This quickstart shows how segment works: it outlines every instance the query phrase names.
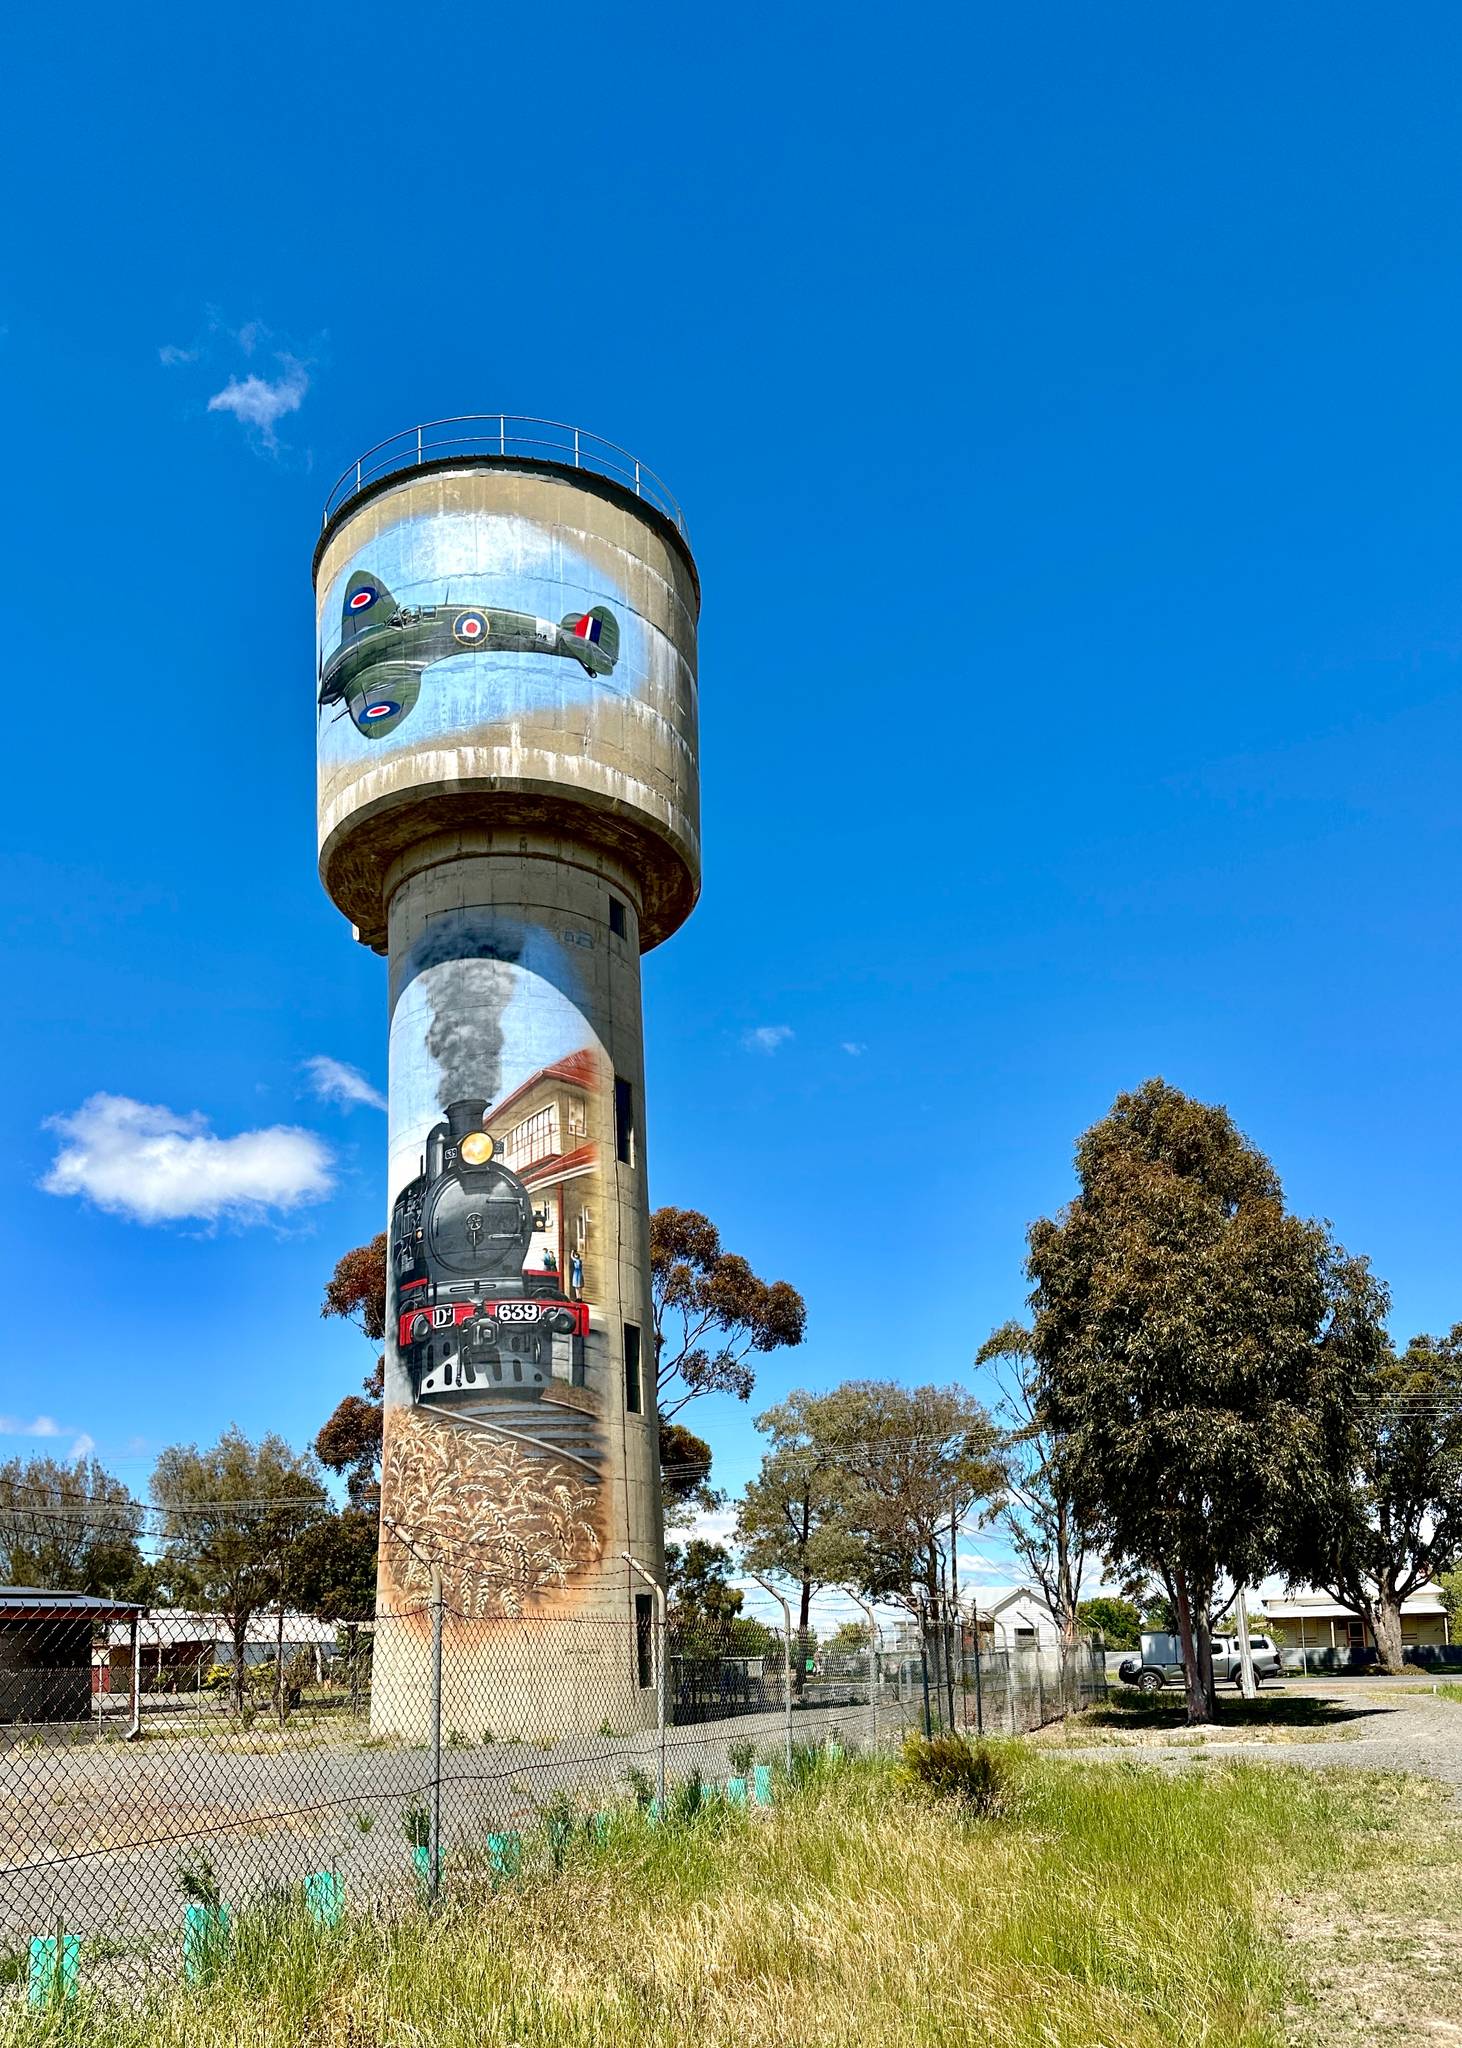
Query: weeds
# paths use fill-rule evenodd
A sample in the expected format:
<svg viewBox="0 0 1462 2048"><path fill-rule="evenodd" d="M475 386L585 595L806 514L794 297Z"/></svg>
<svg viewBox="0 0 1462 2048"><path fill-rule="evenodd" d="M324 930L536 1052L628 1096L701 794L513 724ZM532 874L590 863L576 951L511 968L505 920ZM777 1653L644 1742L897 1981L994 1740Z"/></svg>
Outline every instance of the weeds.
<svg viewBox="0 0 1462 2048"><path fill-rule="evenodd" d="M943 1734L929 1738L912 1734L905 1742L898 1776L903 1786L924 1797L953 1803L971 1814L988 1820L1012 1809L1018 1764L1011 1747L986 1740L972 1740L957 1734Z"/></svg>
<svg viewBox="0 0 1462 2048"><path fill-rule="evenodd" d="M185 1902L216 1911L222 1903L220 1888L212 1862L205 1852L198 1851L192 1857L179 1863L177 1870L178 1888Z"/></svg>
<svg viewBox="0 0 1462 2048"><path fill-rule="evenodd" d="M1282 1944L1264 1923L1266 1897L1311 1886L1338 1870L1395 1870L1436 1845L1440 1794L1413 1781L1219 1764L1172 1774L1029 1753L1019 1760L1019 1798L998 1827L952 1826L958 1806L904 1789L893 1766L865 1758L829 1766L820 1751L800 1759L801 1786L753 1821L699 1824L701 1784L672 1801L686 1825L650 1825L622 1806L603 1849L554 1861L530 1837L512 1887L450 1886L431 1919L409 1906L353 1915L332 1930L312 1926L297 1897L242 1912L205 1993L169 1986L136 2012L86 1985L66 2008L33 2017L13 2002L0 2025L3 2048L195 2048L205 2040L258 2048L430 2041L434 2048L671 2048L690 2040L709 2048L841 2048L851 2039L916 2048L1273 2048L1291 1985ZM568 1800L540 1810L546 1836L560 1817L582 1842L581 1817Z"/></svg>

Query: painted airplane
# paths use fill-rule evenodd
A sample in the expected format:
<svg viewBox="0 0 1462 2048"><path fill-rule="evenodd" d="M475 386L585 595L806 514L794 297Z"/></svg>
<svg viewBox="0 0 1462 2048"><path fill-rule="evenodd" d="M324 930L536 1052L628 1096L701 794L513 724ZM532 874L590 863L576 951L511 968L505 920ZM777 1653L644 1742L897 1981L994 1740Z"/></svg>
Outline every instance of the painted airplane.
<svg viewBox="0 0 1462 2048"><path fill-rule="evenodd" d="M524 613L464 604L400 606L379 578L359 570L349 579L343 599L341 642L322 667L318 705L343 704L358 730L367 737L384 735L406 720L418 699L423 671L443 660L471 651L542 653L575 659L591 677L611 674L618 658L619 626L613 614L601 605L583 613L570 612L558 623Z"/></svg>

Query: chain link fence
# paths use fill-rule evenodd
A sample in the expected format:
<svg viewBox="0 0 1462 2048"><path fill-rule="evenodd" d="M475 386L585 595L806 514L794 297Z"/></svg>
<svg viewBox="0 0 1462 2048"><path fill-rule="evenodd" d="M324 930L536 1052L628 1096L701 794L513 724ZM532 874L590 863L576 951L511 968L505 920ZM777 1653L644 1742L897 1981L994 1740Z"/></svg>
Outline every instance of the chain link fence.
<svg viewBox="0 0 1462 2048"><path fill-rule="evenodd" d="M525 1843L610 1826L617 1811L684 1811L706 1800L766 1804L814 1747L850 1752L896 1747L910 1731L1023 1732L1075 1709L1105 1690L1101 1651L1085 1645L996 1651L965 1622L936 1626L909 1642L800 1654L795 1635L742 1615L725 1627L637 1612L633 1621L556 1618L476 1620L436 1599L339 1629L287 1612L261 1618L237 1647L218 1617L105 1613L7 1621L0 1643L0 1978L22 1997L40 1955L120 1994L186 1962L199 1931L288 1891L328 1913L372 1900L426 1899L451 1886L455 1873L513 1863Z"/></svg>

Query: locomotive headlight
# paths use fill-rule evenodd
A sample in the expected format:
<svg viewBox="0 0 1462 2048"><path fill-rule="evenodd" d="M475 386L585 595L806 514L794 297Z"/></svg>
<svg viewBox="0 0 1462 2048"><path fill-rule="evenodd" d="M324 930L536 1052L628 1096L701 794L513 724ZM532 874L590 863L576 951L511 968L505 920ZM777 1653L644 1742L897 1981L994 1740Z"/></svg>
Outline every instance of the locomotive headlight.
<svg viewBox="0 0 1462 2048"><path fill-rule="evenodd" d="M423 1313L418 1313L413 1317L410 1327L410 1337L412 1342L421 1342L428 1334L431 1326L429 1318Z"/></svg>
<svg viewBox="0 0 1462 2048"><path fill-rule="evenodd" d="M474 1166L488 1163L493 1156L494 1146L491 1138L486 1132L472 1132L463 1138L460 1147L460 1156L466 1164Z"/></svg>

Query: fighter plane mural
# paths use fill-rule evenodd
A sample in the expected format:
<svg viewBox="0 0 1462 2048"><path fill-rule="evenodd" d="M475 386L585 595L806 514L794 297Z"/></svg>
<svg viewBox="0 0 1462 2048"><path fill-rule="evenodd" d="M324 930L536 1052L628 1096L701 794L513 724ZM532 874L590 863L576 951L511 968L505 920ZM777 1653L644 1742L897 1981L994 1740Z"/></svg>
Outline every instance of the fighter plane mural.
<svg viewBox="0 0 1462 2048"><path fill-rule="evenodd" d="M391 732L409 716L418 699L423 673L435 664L463 653L477 651L550 654L575 659L590 677L612 674L619 652L619 623L604 606L566 614L558 623L523 613L467 604L400 606L380 579L362 570L351 575L343 599L341 643L322 666L318 705L342 705L361 734L372 738Z"/></svg>

